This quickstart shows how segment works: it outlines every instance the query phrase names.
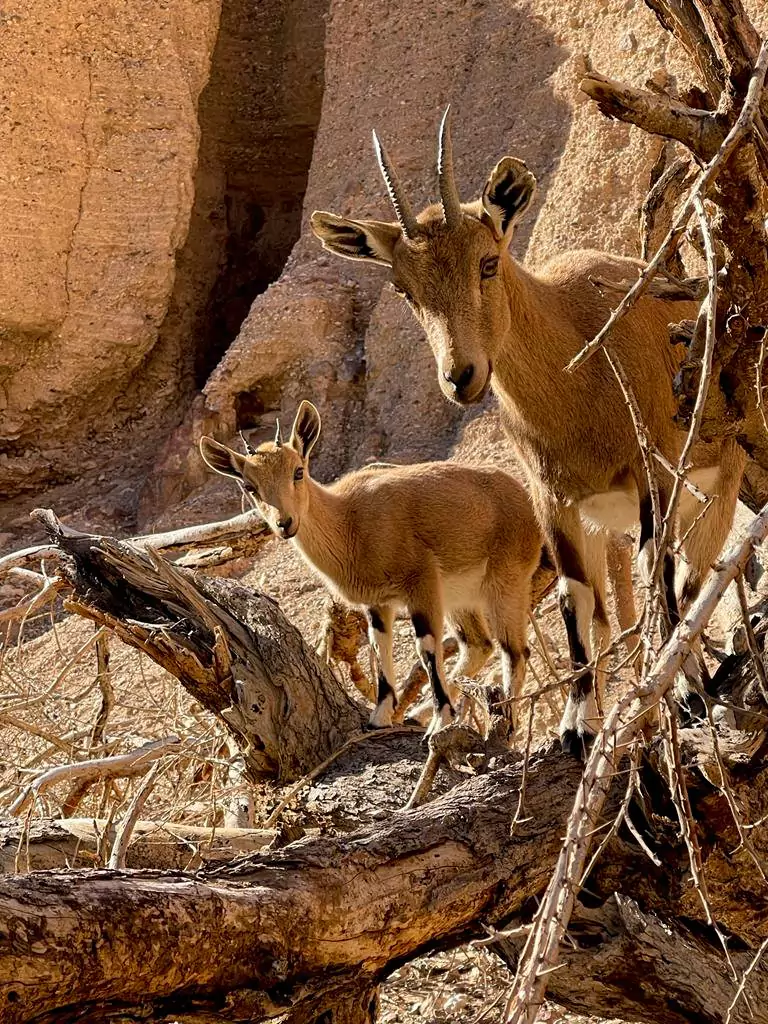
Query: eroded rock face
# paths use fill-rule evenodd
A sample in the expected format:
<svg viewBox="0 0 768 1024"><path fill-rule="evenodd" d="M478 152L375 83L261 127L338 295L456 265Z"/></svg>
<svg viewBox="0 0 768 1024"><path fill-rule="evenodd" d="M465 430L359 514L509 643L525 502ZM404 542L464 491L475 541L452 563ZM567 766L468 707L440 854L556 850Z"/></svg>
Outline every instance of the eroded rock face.
<svg viewBox="0 0 768 1024"><path fill-rule="evenodd" d="M3 290L0 320L2 347L2 430L5 457L0 467L0 491L10 490L51 476L51 446L62 450L105 418L154 345L174 285L174 258L185 237L194 195L194 177L199 139L196 100L206 81L218 22L218 0L180 0L164 6L149 0L29 4L12 0L4 5L2 40L3 115L0 119L0 274ZM62 474L76 472L75 464L59 467Z"/></svg>
<svg viewBox="0 0 768 1024"><path fill-rule="evenodd" d="M325 0L173 0L165 5L146 0L28 4L12 0L0 12L0 200L4 212L0 222L0 439L0 496L23 495L4 509L9 519L22 519L36 492L56 484L110 492L121 476L132 492L120 498L121 513L135 520L140 483L194 396L236 334L254 296L278 276L300 229L302 204L322 95Z"/></svg>

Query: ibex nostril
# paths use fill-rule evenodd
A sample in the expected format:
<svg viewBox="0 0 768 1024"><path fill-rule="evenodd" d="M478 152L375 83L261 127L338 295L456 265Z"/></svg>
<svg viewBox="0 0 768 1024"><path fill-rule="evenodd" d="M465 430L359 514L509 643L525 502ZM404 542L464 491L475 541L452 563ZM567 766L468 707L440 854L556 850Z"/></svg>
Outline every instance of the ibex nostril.
<svg viewBox="0 0 768 1024"><path fill-rule="evenodd" d="M443 376L446 381L453 386L456 392L460 392L468 386L474 375L474 368L473 364L469 364L457 375L457 370L448 371L444 372Z"/></svg>
<svg viewBox="0 0 768 1024"><path fill-rule="evenodd" d="M282 530L288 530L291 526L293 521L291 516L278 521L277 524L278 528Z"/></svg>

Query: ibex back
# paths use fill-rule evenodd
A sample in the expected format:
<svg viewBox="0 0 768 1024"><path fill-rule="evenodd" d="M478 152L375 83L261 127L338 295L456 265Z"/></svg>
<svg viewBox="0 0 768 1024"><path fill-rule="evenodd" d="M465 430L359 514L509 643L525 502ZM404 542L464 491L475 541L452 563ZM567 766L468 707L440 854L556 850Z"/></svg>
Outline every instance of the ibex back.
<svg viewBox="0 0 768 1024"><path fill-rule="evenodd" d="M293 540L300 553L335 595L367 610L370 640L378 665L378 694L371 725L389 726L396 703L392 632L396 610L404 608L412 620L420 657L431 683L435 703L431 730L452 720L454 711L444 670L442 644L444 616L453 622L461 649L455 675L476 675L490 656L493 636L500 642L505 698L519 697L528 656L526 637L532 578L541 558L543 541L528 495L522 486L499 469L436 463L361 469L325 487L309 475L309 456L320 432L320 417L314 406L305 401L299 407L289 441L266 442L247 457L207 437L200 439L201 456L214 471L238 478L253 496L269 526L280 537ZM503 709L513 729L517 702L508 700Z"/></svg>
<svg viewBox="0 0 768 1024"><path fill-rule="evenodd" d="M653 506L635 430L620 386L601 352L571 376L563 368L608 319L612 308L593 280L623 280L638 275L639 261L590 250L570 252L551 260L535 275L516 262L507 251L516 225L534 197L535 179L522 161L506 156L494 167L478 200L461 204L453 172L447 110L439 136L438 177L441 202L414 215L389 159L373 133L377 155L397 217L395 222L350 219L315 211L311 227L326 249L346 258L372 261L390 269L392 282L423 327L436 359L439 385L446 397L463 405L479 401L491 385L499 398L506 430L530 478L533 501L560 577L560 600L574 667L591 662L594 638L605 649L609 633L604 604L604 562L590 541L592 531L625 530L640 521L640 568L647 578L654 556ZM609 340L629 379L651 442L669 460L676 463L684 436L673 420L677 408L671 384L678 365L669 338L669 323L697 314L694 304L643 297L615 327ZM699 446L694 450L692 479L716 498L701 521L691 528L702 507L685 491L676 521L686 563L678 588L682 604L689 603L722 546L731 524L745 457L734 440ZM598 715L593 677L588 671L573 683L560 729L564 748L580 755L596 730ZM665 573L671 616L676 617L673 559L665 554ZM672 481L666 472L658 482L662 514L668 504Z"/></svg>

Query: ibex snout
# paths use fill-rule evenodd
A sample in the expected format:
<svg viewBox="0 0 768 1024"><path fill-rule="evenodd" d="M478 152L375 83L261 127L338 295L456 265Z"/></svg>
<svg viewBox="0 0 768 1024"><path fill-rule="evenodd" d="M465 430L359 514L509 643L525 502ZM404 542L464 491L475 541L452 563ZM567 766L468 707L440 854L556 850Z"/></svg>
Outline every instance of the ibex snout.
<svg viewBox="0 0 768 1024"><path fill-rule="evenodd" d="M458 404L467 405L479 402L485 395L489 386L491 377L490 366L486 365L479 367L473 362L462 364L453 363L443 368L441 386L447 397Z"/></svg>
<svg viewBox="0 0 768 1024"><path fill-rule="evenodd" d="M298 527L297 525L294 529L294 520L291 515L280 517L276 524L278 532L283 539L289 539L293 537L297 531Z"/></svg>

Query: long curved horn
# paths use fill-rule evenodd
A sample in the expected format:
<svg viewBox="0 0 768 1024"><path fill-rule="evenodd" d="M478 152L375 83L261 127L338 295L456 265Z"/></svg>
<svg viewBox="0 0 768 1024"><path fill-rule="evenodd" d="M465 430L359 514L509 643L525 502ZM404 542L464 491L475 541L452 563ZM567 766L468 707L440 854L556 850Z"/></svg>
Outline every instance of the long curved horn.
<svg viewBox="0 0 768 1024"><path fill-rule="evenodd" d="M378 164L385 182L389 196L405 238L409 240L415 237L418 231L418 224L397 175L374 129L373 133L373 142Z"/></svg>
<svg viewBox="0 0 768 1024"><path fill-rule="evenodd" d="M437 166L439 191L446 225L450 228L454 228L460 223L462 216L459 193L456 185L453 167L452 141L450 131L450 104L446 109L440 124L438 158Z"/></svg>

